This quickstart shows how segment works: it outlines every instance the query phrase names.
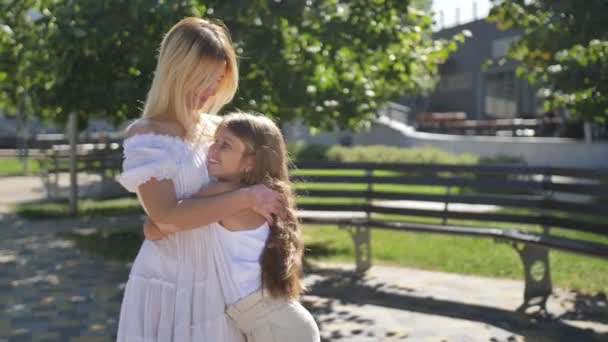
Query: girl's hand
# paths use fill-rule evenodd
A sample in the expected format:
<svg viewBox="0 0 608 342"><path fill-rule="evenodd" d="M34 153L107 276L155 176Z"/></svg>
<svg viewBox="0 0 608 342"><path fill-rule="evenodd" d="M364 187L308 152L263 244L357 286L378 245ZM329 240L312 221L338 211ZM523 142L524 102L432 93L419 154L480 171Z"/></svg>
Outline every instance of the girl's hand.
<svg viewBox="0 0 608 342"><path fill-rule="evenodd" d="M279 193L261 184L257 184L246 189L251 192L253 199L253 206L250 208L264 217L269 224L273 224L273 214L279 216L281 215L285 207L283 200L283 196Z"/></svg>
<svg viewBox="0 0 608 342"><path fill-rule="evenodd" d="M156 224L148 217L145 221L144 224L144 235L147 240L159 240L166 236L167 234L160 230Z"/></svg>

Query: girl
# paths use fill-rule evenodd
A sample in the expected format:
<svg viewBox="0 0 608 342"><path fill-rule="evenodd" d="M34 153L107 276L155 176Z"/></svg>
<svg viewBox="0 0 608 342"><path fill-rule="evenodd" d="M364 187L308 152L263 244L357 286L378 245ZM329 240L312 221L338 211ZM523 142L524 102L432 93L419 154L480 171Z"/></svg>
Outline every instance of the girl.
<svg viewBox="0 0 608 342"><path fill-rule="evenodd" d="M207 163L209 175L220 180L200 193L209 196L220 192L260 184L264 184L280 193L285 201L284 211L275 216L275 220L269 225L261 215L248 208L221 220L207 228L221 241L213 251L219 269L228 271L220 273L221 285L228 308L227 313L250 342L265 341L319 341L319 332L313 317L297 302L302 288L300 280L303 248L288 177L288 162L285 144L279 128L268 118L240 113L227 115L217 128L213 145L209 149ZM145 227L146 239L168 238L167 234L161 229L163 225L148 221ZM173 230L183 228L174 225Z"/></svg>
<svg viewBox="0 0 608 342"><path fill-rule="evenodd" d="M157 222L173 224L184 227L200 227L247 210L271 220L271 212L278 212L279 194L262 185L255 185L203 198L188 198L209 181L205 160L208 146L203 139L216 128L210 116L198 114L202 112L214 114L233 98L237 88L238 76L235 53L227 29L220 24L197 18L186 18L175 25L165 36L160 47L157 66L141 118L129 126L124 144L123 172L117 179L127 190L136 193L148 216ZM122 302L117 337L118 341L140 342L197 341L243 341L243 337L224 313L225 305L220 284L220 279L212 253L219 241L209 229L176 232L159 241L144 241L132 266Z"/></svg>

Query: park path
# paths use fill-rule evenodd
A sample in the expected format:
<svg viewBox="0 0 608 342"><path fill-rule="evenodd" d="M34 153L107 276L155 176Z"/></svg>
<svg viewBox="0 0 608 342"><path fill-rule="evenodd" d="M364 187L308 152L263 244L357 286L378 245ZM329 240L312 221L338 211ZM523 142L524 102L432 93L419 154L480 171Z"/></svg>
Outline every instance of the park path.
<svg viewBox="0 0 608 342"><path fill-rule="evenodd" d="M549 311L562 319L533 320L515 313L523 291L522 282L382 266L375 266L363 277L357 277L352 271L352 265L315 263L308 268L305 281L310 289L302 301L313 312L325 341L561 341L608 341L608 307L605 296L587 296L559 289L549 301ZM112 341L116 329L119 307L132 256L121 246L137 243L140 216L128 216L30 221L17 217L10 212L10 206L17 202L41 199L43 195L41 182L34 178L0 178L0 341Z"/></svg>

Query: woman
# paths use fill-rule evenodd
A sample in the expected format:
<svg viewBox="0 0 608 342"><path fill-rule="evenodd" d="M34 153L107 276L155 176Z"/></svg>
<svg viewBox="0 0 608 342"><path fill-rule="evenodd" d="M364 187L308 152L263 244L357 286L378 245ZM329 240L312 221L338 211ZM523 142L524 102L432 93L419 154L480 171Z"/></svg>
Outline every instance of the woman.
<svg viewBox="0 0 608 342"><path fill-rule="evenodd" d="M249 342L278 341L308 342L319 341L319 331L310 313L297 301L302 288L300 279L303 247L289 182L287 150L279 128L269 118L241 113L227 115L218 126L213 144L209 149L207 162L209 175L220 180L201 192L202 196L210 196L219 192L259 184L265 184L279 192L288 201L285 210L269 225L262 216L251 210L247 209L202 229L209 229L214 233L219 243L214 245L214 252L229 316L246 336ZM166 226L148 221L144 228L146 238L155 240L168 237ZM178 231L186 227L172 227L168 230Z"/></svg>
<svg viewBox="0 0 608 342"><path fill-rule="evenodd" d="M235 53L228 32L222 25L198 18L186 18L175 25L165 36L161 44L157 65L141 118L128 127L124 147L123 171L118 180L128 190L136 193L148 216L158 222L180 225L204 225L233 215L242 210L250 209L269 219L279 206L278 194L262 185L258 185L205 198L188 198L210 181L205 164L208 136L215 127L210 117L198 114L202 112L214 114L233 98L237 88L238 76ZM211 254L214 239L209 230L200 229L175 233L159 242L144 241L132 267L122 302L117 341L243 341L242 336L224 314L225 305L215 264Z"/></svg>

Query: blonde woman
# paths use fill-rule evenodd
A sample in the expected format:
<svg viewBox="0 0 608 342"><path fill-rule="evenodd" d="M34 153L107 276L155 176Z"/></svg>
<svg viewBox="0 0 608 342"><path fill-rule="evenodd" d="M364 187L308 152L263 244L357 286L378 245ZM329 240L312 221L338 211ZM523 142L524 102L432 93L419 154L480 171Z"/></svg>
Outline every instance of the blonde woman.
<svg viewBox="0 0 608 342"><path fill-rule="evenodd" d="M209 149L207 162L209 174L219 181L207 187L205 191L209 195L231 189L236 189L257 184L265 184L279 192L286 200L286 207L272 223L268 223L265 218L252 210L244 210L233 216L225 218L204 228L212 232L220 243L214 244L214 257L218 266L219 274L227 306L227 314L246 337L248 342L316 342L320 340L319 330L312 316L298 301L302 288L301 282L303 243L295 210L295 202L289 180L287 150L280 130L273 121L266 117L243 113L234 113L224 117L216 131L213 143ZM154 240L168 238L167 227L148 220L144 230L146 238ZM190 226L169 227L174 231L193 228Z"/></svg>
<svg viewBox="0 0 608 342"><path fill-rule="evenodd" d="M196 193L209 182L206 164L206 156L209 139L215 128L212 116L198 113L214 114L234 97L238 82L238 74L235 54L229 34L221 24L198 18L186 18L175 25L165 36L161 44L157 65L141 118L129 126L124 144L123 172L118 181L128 190L135 193L148 216L157 222L179 226L201 226L229 217L243 210L249 209L270 220L279 207L279 194L262 185L253 186L209 197L197 198ZM144 241L134 262L126 286L120 314L117 341L142 342L187 341L243 341L242 336L224 313L225 301L221 290L218 272L211 253L216 241L208 228L176 232L165 239L157 241Z"/></svg>

